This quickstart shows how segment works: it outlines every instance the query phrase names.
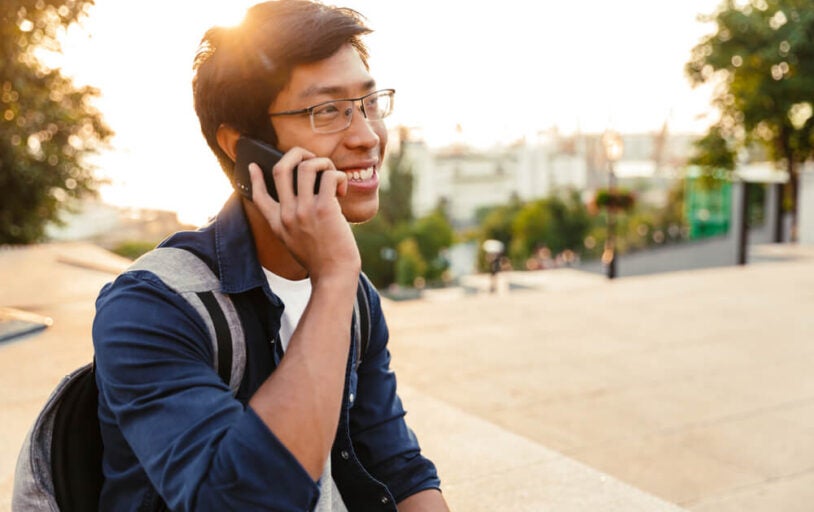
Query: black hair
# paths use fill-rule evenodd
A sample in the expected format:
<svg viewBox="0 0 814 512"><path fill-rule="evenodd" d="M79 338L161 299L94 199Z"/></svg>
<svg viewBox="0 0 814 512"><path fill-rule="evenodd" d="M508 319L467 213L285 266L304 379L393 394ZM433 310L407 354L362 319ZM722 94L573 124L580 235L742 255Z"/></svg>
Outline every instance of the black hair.
<svg viewBox="0 0 814 512"><path fill-rule="evenodd" d="M208 30L202 39L193 64L193 92L194 106L205 138L227 176L231 179L233 162L219 146L216 137L218 127L225 123L240 132L276 145L277 138L266 110L289 80L293 69L298 65L316 62L331 57L344 45L349 44L357 51L366 67L368 63L368 50L360 38L371 31L364 23L361 15L352 9L329 6L310 0L277 0L258 4L250 8L239 25L232 27L214 27Z"/></svg>

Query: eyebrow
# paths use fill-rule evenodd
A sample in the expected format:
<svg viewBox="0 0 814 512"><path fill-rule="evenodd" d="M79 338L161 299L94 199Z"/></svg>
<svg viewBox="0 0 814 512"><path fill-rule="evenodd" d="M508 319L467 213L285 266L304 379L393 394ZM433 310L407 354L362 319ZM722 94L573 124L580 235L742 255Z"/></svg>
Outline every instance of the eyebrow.
<svg viewBox="0 0 814 512"><path fill-rule="evenodd" d="M327 95L330 96L346 95L349 88L345 86L315 86L317 85L306 88L298 97L305 99L315 96ZM364 89L370 90L374 89L376 84L375 80L371 79L360 84L361 88Z"/></svg>

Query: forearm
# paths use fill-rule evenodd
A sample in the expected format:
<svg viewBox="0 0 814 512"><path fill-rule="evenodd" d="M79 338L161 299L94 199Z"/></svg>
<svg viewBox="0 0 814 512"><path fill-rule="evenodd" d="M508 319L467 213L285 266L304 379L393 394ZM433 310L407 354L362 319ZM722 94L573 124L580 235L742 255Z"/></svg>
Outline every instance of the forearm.
<svg viewBox="0 0 814 512"><path fill-rule="evenodd" d="M349 344L349 336L357 277L347 276L324 278L315 283L310 301L290 342L285 356L277 369L258 390L249 403L261 419L300 463L314 480L320 477L335 436L341 406Z"/></svg>
<svg viewBox="0 0 814 512"><path fill-rule="evenodd" d="M440 491L433 489L429 489L415 494L398 503L398 508L399 512L449 512L449 509Z"/></svg>

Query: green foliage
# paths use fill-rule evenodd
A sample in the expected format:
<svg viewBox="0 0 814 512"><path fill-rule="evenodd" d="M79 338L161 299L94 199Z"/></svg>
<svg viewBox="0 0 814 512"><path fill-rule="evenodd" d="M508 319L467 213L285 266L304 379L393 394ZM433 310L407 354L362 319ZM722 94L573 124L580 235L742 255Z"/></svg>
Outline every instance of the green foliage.
<svg viewBox="0 0 814 512"><path fill-rule="evenodd" d="M414 286L418 278L423 277L426 272L427 265L421 254L418 244L414 238L407 238L398 243L398 259L396 265L396 283L402 286L410 287Z"/></svg>
<svg viewBox="0 0 814 512"><path fill-rule="evenodd" d="M515 216L511 224L512 232L512 238L509 246L509 255L515 266L522 268L523 263L536 247L547 245L547 241L551 238L553 226L552 216L550 213L548 200L540 200L526 204Z"/></svg>
<svg viewBox="0 0 814 512"><path fill-rule="evenodd" d="M75 200L96 193L97 182L85 157L101 148L112 133L88 101L99 92L90 87L77 87L57 70L45 68L37 59L36 50L43 49L55 51L59 49L57 38L59 31L84 15L93 0L5 0L0 8L0 243L30 243L43 239L45 224L59 221L59 212Z"/></svg>
<svg viewBox="0 0 814 512"><path fill-rule="evenodd" d="M390 154L388 158L388 164L387 187L380 190L380 206L379 215L390 225L397 225L401 223L409 222L413 220L412 200L414 179L412 169L412 165L405 151L406 142L402 141L399 150Z"/></svg>
<svg viewBox="0 0 814 512"><path fill-rule="evenodd" d="M674 225L683 226L687 223L684 214L685 192L684 180L678 180L669 188L667 196L667 206L657 211L655 217L655 224L662 226Z"/></svg>
<svg viewBox="0 0 814 512"><path fill-rule="evenodd" d="M412 237L416 242L420 255L427 264L425 271L422 276L429 282L434 282L440 280L450 264L443 256L443 251L453 245L455 237L453 228L442 211L437 210L417 220L412 226Z"/></svg>
<svg viewBox="0 0 814 512"><path fill-rule="evenodd" d="M479 240L498 239L506 246L514 268L534 268L534 263L543 255L554 257L571 251L581 259L594 259L601 255L607 234L607 209L597 210L592 214L581 200L578 192L572 191L565 195L557 195L525 203L497 207L482 213ZM687 223L684 217L684 181L676 181L667 191L667 205L663 207L634 202L628 210L618 212L615 217L617 240L617 250L622 253L685 240L687 236ZM485 255L482 250L479 259L479 268L483 271L489 270Z"/></svg>
<svg viewBox="0 0 814 512"><path fill-rule="evenodd" d="M548 248L554 255L567 250L582 253L584 249L584 240L590 229L592 222L591 218L577 191L572 191L562 196L553 196L523 204L518 202L494 208L482 217L480 242L493 239L503 242L515 267L524 268L526 260L539 248ZM478 264L482 270L487 270L485 255L481 254Z"/></svg>
<svg viewBox="0 0 814 512"><path fill-rule="evenodd" d="M112 250L115 254L134 260L154 248L156 244L152 242L142 241L128 241L122 242L115 246Z"/></svg>
<svg viewBox="0 0 814 512"><path fill-rule="evenodd" d="M693 142L694 152L688 161L688 165L695 166L700 173L699 178L702 185L709 189L717 187L721 182L722 178L727 178L736 167L736 151L732 148L733 143L727 139L720 125L712 125L704 136Z"/></svg>
<svg viewBox="0 0 814 512"><path fill-rule="evenodd" d="M572 250L579 253L583 245L585 236L591 225L590 215L586 206L581 199L579 192L575 190L563 197L553 197L551 203L551 208L555 223L554 232L555 236L550 247L554 251Z"/></svg>
<svg viewBox="0 0 814 512"><path fill-rule="evenodd" d="M382 216L378 215L368 222L352 226L362 260L365 273L377 287L384 288L395 281L395 270L396 242L388 225Z"/></svg>
<svg viewBox="0 0 814 512"><path fill-rule="evenodd" d="M406 143L402 141L400 149L389 157L387 186L380 191L380 210L378 216L366 223L352 226L362 259L363 269L377 287L385 288L395 282L404 286L413 286L416 278L421 278L430 283L441 280L449 262L442 256L454 241L455 233L441 206L425 217L414 219L412 208L413 175L411 162L405 152Z"/></svg>
<svg viewBox="0 0 814 512"><path fill-rule="evenodd" d="M754 0L745 3L726 0L717 12L701 19L715 23L717 29L692 49L692 56L684 69L692 82L698 84L710 81L719 81L714 103L720 109L722 117L716 128L722 137L710 132L712 146L706 148L712 162L720 163L716 157L726 157L726 151L717 144L724 139L735 141L744 146L755 140L765 145L773 161L785 164L791 179L787 193L793 201L796 196L797 171L799 163L812 156L814 149L814 115L811 92L814 88L814 11L809 0Z"/></svg>
<svg viewBox="0 0 814 512"><path fill-rule="evenodd" d="M724 135L722 128L718 124L710 127L706 135L693 142L694 153L688 161L688 164L697 166L706 171L710 171L725 170L730 171L735 169L736 157L736 152L732 149L731 144Z"/></svg>
<svg viewBox="0 0 814 512"><path fill-rule="evenodd" d="M489 267L489 262L482 248L482 244L487 240L497 240L503 243L505 248L511 248L513 235L512 226L514 219L517 215L522 207L522 203L515 201L507 205L503 205L488 209L478 212L478 216L481 220L480 225L478 266L483 271L488 271Z"/></svg>
<svg viewBox="0 0 814 512"><path fill-rule="evenodd" d="M633 208L635 197L631 191L624 189L600 189L596 191L595 200L596 206L602 208L610 208L616 210L627 211Z"/></svg>
<svg viewBox="0 0 814 512"><path fill-rule="evenodd" d="M524 206L519 202L515 202L510 204L498 206L488 210L482 215L482 219L480 223L481 231L481 242L490 239L498 240L504 243L507 248L510 245L513 233L512 226L514 219L522 208Z"/></svg>

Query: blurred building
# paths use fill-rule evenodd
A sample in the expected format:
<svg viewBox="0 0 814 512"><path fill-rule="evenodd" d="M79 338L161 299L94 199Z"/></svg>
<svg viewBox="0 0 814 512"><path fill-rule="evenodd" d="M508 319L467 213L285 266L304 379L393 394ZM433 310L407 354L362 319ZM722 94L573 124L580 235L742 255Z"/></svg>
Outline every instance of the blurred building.
<svg viewBox="0 0 814 512"><path fill-rule="evenodd" d="M53 241L88 241L107 248L112 248L121 243L135 241L157 243L173 232L184 229L194 229L196 227L179 222L176 212L160 210L118 207L96 200L88 200L81 203L75 212L66 212L61 215L63 225L50 224L46 230L46 236Z"/></svg>
<svg viewBox="0 0 814 512"><path fill-rule="evenodd" d="M474 225L478 211L484 208L505 204L514 199L525 201L546 197L559 190L571 189L588 192L607 186L608 164L601 141L602 134L561 134L554 128L510 145L488 149L475 149L461 142L442 148L431 148L417 137L413 140L409 136L401 142L414 172L413 207L416 216L422 216L443 203L455 226L462 227ZM667 190L678 176L692 150L692 142L698 136L686 134L670 134L663 130L657 133L627 134L622 136L625 147L622 159L614 165L620 187L648 182L640 200L657 204L665 202Z"/></svg>

